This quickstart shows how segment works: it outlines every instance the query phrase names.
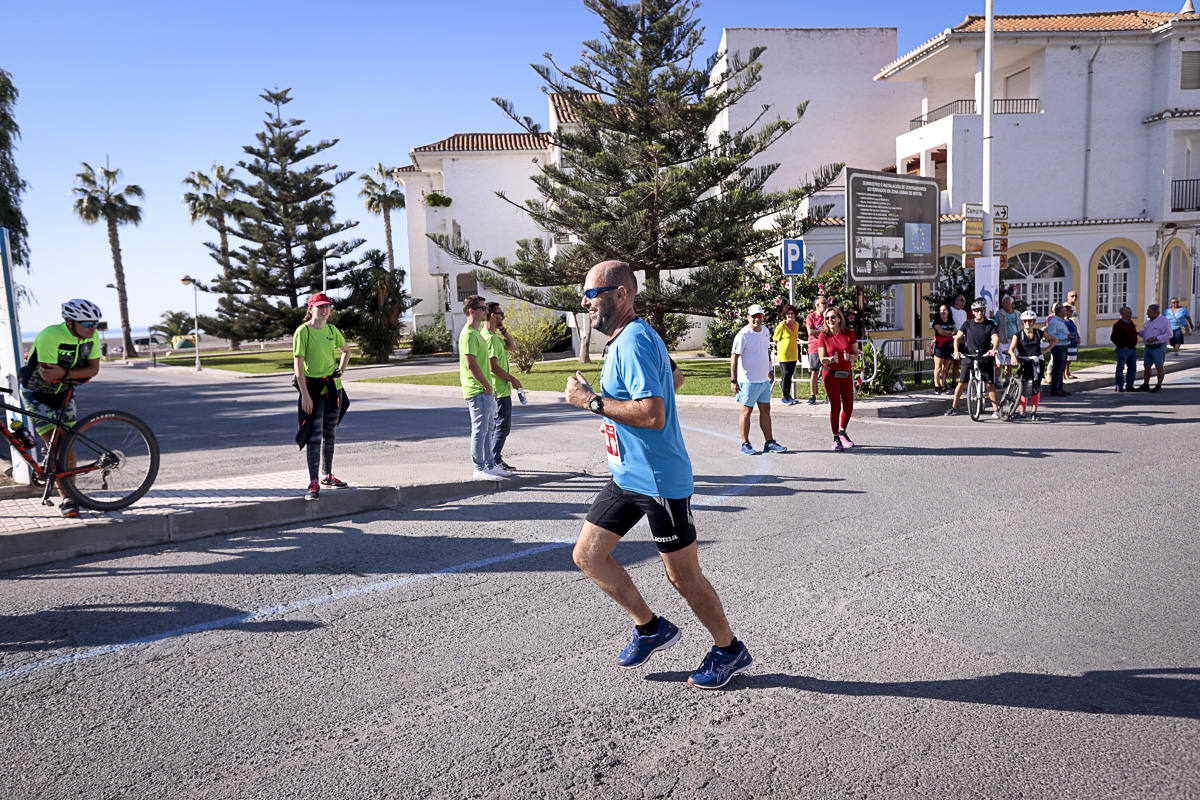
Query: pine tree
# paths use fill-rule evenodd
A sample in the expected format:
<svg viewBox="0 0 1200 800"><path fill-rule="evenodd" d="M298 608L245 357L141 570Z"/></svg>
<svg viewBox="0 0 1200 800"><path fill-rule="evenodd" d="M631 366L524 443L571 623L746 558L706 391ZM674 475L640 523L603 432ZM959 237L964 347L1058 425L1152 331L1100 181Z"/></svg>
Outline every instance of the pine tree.
<svg viewBox="0 0 1200 800"><path fill-rule="evenodd" d="M21 196L27 188L26 182L21 179L14 155L16 142L20 137L20 130L15 120L13 110L19 93L12 81L12 75L0 68L0 227L8 229L12 263L17 266L29 271L29 257L27 223L21 209ZM18 300L31 299L27 289L19 284L16 289Z"/></svg>
<svg viewBox="0 0 1200 800"><path fill-rule="evenodd" d="M328 258L328 289L335 289L340 283L339 277L359 264L348 256L365 241L357 238L332 242L325 241L357 226L357 221L335 221L333 189L354 175L352 171L338 172L335 164L304 163L338 143L337 138L308 144L303 141L310 132L302 120L282 117L282 107L291 102L290 89L272 90L259 95L271 106L255 144L242 147L248 158L237 163L251 178L239 184L238 219L229 232L243 243L229 251L230 268L210 289L228 295L219 301L218 319L237 333L240 339L267 339L290 335L301 322L307 295L322 290L322 263Z"/></svg>
<svg viewBox="0 0 1200 800"><path fill-rule="evenodd" d="M673 313L712 316L719 303L737 284L739 266L776 248L781 237L800 235L809 224L795 213L801 200L831 183L842 165L823 166L805 185L781 192L765 192L764 185L779 164L750 165L802 117L807 102L797 105L795 119L770 118L766 105L748 127L721 132L716 125L723 112L744 98L760 80L762 47L745 55L714 53L702 69L694 67L704 32L695 14L699 0L650 0L630 5L614 0L584 0L605 26L604 38L585 42L582 63L563 70L547 53L548 64L533 65L548 92L562 95L572 108L578 123L549 133L550 146L561 152L561 162L542 164L533 179L543 199L529 200L521 207L556 241L570 240L571 245L552 247L542 239L518 241L514 260L486 259L465 241L458 245L443 236L431 238L460 261L482 268L475 270L487 288L546 307L578 311L578 288L592 264L609 259L627 260L642 276L638 296L639 312L663 333ZM496 97L497 104L526 131L539 132L531 118L518 116L509 102ZM786 228L755 226L766 219L789 222ZM713 69L727 55L726 68L713 75Z"/></svg>

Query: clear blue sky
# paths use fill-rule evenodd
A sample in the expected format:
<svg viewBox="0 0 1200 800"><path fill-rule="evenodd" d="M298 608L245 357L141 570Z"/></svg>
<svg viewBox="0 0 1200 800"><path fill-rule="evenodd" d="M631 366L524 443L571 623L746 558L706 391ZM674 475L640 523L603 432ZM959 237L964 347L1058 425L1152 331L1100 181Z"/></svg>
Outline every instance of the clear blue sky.
<svg viewBox="0 0 1200 800"><path fill-rule="evenodd" d="M151 325L167 309L192 309L191 289L178 282L185 273L210 280L217 270L201 243L216 240L210 227L189 225L180 182L192 170L236 162L261 125L266 105L257 97L263 88L292 87L294 100L287 110L307 122L314 138L341 138L325 160L361 173L377 163L407 164L409 149L460 132L516 130L489 98L500 95L515 101L519 112L546 122L546 101L530 65L549 50L563 64L577 63L581 42L599 35L599 21L577 0L465 0L331 3L294 0L87 3L45 0L7 5L0 66L13 74L20 96L15 114L22 133L16 161L29 187L22 206L29 223L33 274L21 277L38 299L20 312L26 334L58 320L61 300L82 295L100 304L114 329L119 324L108 245L103 225L85 226L72 215L70 190L81 161L102 165L106 158L146 191L142 225L120 229L133 327ZM849 4L770 0L708 0L701 7L708 51L715 49L724 27L896 27L903 53L971 14L983 14L983 3L860 0ZM364 212L354 178L338 192L339 217L357 220L367 247L384 247L382 221ZM1042 1L1012 4L999 0L996 14L1077 12L1130 8L1130 3ZM398 262L407 269L407 247L402 218L394 221ZM1177 11L1183 0L1139 7L1148 10ZM215 302L201 294L201 312L213 310Z"/></svg>

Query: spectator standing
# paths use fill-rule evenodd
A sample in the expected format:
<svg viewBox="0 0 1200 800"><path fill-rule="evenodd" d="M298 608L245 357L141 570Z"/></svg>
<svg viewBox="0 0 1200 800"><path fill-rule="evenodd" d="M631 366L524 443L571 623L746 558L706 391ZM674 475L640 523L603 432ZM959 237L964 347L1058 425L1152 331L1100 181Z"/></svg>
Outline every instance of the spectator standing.
<svg viewBox="0 0 1200 800"><path fill-rule="evenodd" d="M948 376L953 359L954 335L957 329L950 307L944 303L939 306L932 320L932 329L934 334L933 347L934 369L934 394L945 394L951 391L948 385Z"/></svg>
<svg viewBox="0 0 1200 800"><path fill-rule="evenodd" d="M645 517L668 578L713 638L713 646L687 683L701 689L719 688L754 662L746 647L732 633L720 599L700 568L695 527L690 501L694 488L692 468L679 426L667 349L657 332L635 314L636 277L627 263L608 260L593 267L584 279L583 303L595 328L610 338L598 395L578 373L567 380L566 400L603 418L611 481L599 492L586 516L573 551L574 564L630 615L635 627L632 640L617 658L617 666L628 670L642 665L656 652L673 646L682 635L679 628L653 611L612 552L619 540Z"/></svg>
<svg viewBox="0 0 1200 800"><path fill-rule="evenodd" d="M798 358L799 324L796 319L797 310L792 304L785 304L782 308L782 319L773 333L772 340L776 345L781 371L782 402L785 406L799 403L792 395L792 384Z"/></svg>
<svg viewBox="0 0 1200 800"><path fill-rule="evenodd" d="M1015 379L1022 380L1022 390L1019 415L1023 415L1028 404L1032 405L1030 420L1037 421L1037 412L1040 401L1041 385L1044 374L1044 362L1041 360L1043 341L1052 346L1056 343L1055 338L1046 334L1035 326L1036 314L1031 310L1026 310L1019 315L1022 327L1011 339L1008 346L1010 357L1017 367ZM1029 382L1028 391L1024 384Z"/></svg>
<svg viewBox="0 0 1200 800"><path fill-rule="evenodd" d="M817 296L813 311L806 315L805 323L808 340L807 366L810 372L810 397L806 404L811 405L817 405L816 397L818 381L820 374L820 363L817 351L817 340L824 326L824 315L828 299L824 296Z"/></svg>
<svg viewBox="0 0 1200 800"><path fill-rule="evenodd" d="M1071 303L1064 304L1064 322L1066 323L1069 333L1067 352L1067 363L1064 380L1071 381L1076 380L1075 376L1071 375L1070 364L1078 359L1080 338L1077 325L1073 319L1074 311L1074 307Z"/></svg>
<svg viewBox="0 0 1200 800"><path fill-rule="evenodd" d="M1012 372L1015 364L1007 346L1022 326L1011 295L1004 295L995 316L997 331L1001 341L1005 346L1001 347L997 355L997 361L998 371L997 378L1001 377L999 373L1000 371L1006 379Z"/></svg>
<svg viewBox="0 0 1200 800"><path fill-rule="evenodd" d="M1063 304L1057 302L1053 308L1053 312L1047 323L1045 334L1054 338L1054 345L1051 350L1052 365L1051 370L1051 396L1061 397L1070 395L1063 388L1063 382L1067 361L1067 353L1070 331L1064 320L1065 313Z"/></svg>
<svg viewBox="0 0 1200 800"><path fill-rule="evenodd" d="M350 349L340 331L329 321L332 307L330 298L321 291L310 296L304 321L295 331L293 337L294 376L299 395L299 428L296 438L297 444L305 450L310 481L305 500L318 500L320 487L345 488L348 484L332 475L332 463L335 446L335 432L349 405L340 379L349 360ZM321 472L325 477L317 479Z"/></svg>
<svg viewBox="0 0 1200 800"><path fill-rule="evenodd" d="M1133 391L1136 377L1136 350L1138 338L1137 326L1132 322L1132 309L1128 306L1121 306L1120 317L1112 327L1110 339L1116 350L1116 371L1115 376L1117 392Z"/></svg>
<svg viewBox="0 0 1200 800"><path fill-rule="evenodd" d="M472 478L479 480L499 481L511 476L511 472L495 464L493 455L497 409L490 367L492 355L481 331L487 324L487 304L480 295L472 295L463 302L463 308L468 320L459 335L460 382L470 415L471 427L471 457L474 467Z"/></svg>
<svg viewBox="0 0 1200 800"><path fill-rule="evenodd" d="M754 456L758 453L749 442L749 432L752 411L756 405L759 411L759 423L765 439L763 453L785 452L786 448L775 441L772 435L771 400L774 372L770 362L769 350L770 340L764 328L765 316L761 305L753 304L748 310L749 323L735 335L731 352L731 382L736 400L742 405L739 426L742 439L741 453Z"/></svg>
<svg viewBox="0 0 1200 800"><path fill-rule="evenodd" d="M954 322L955 331L959 330L963 324L968 320L968 314L966 307L967 300L964 294L960 293L953 298L951 311Z"/></svg>
<svg viewBox="0 0 1200 800"><path fill-rule="evenodd" d="M1136 390L1156 392L1161 391L1165 373L1164 367L1167 344L1171 338L1171 329L1169 321L1162 315L1158 304L1151 304L1147 310L1147 319L1144 329L1138 333L1145 345L1143 360L1144 367L1143 384ZM1152 390L1149 386L1151 366L1156 367L1157 377L1157 384Z"/></svg>
<svg viewBox="0 0 1200 800"><path fill-rule="evenodd" d="M825 313L825 327L818 339L818 351L821 363L825 390L830 406L830 423L833 436L832 450L838 452L855 445L847 434L846 429L852 414L854 400L853 361L859 354L855 334L847 326L841 310L831 306Z"/></svg>
<svg viewBox="0 0 1200 800"><path fill-rule="evenodd" d="M1170 306L1165 315L1169 320L1172 331L1171 343L1174 353L1178 353L1184 340L1185 333L1189 335L1194 326L1186 308L1181 307L1178 298L1171 298Z"/></svg>
<svg viewBox="0 0 1200 800"><path fill-rule="evenodd" d="M482 330L489 352L489 362L497 408L493 449L493 464L511 473L516 470L502 458L503 448L511 428L512 412L512 390L522 391L521 381L510 373L508 352L513 346L513 339L504 325L505 314L499 302L488 302L487 307L488 316L486 328Z"/></svg>

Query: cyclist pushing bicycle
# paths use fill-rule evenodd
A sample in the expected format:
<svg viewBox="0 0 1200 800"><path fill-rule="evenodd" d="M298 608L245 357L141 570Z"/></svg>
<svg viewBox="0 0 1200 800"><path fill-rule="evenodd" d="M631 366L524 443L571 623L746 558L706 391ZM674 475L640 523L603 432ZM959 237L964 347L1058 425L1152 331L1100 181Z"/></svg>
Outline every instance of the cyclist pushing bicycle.
<svg viewBox="0 0 1200 800"><path fill-rule="evenodd" d="M97 327L102 315L99 307L86 299L71 299L61 305L63 323L49 326L39 333L20 373L21 392L25 408L46 417L57 418L65 403L63 422L73 425L78 421L73 393L67 391L69 385L88 381L98 374L100 366L100 343ZM49 446L48 437L56 426L40 419L34 427L44 449ZM78 504L67 497L59 504L62 517L79 517ZM68 453L69 469L75 466L73 453Z"/></svg>
<svg viewBox="0 0 1200 800"><path fill-rule="evenodd" d="M950 408L945 412L945 416L952 416L959 413L956 408L971 377L973 361L978 360L982 379L987 385L987 396L992 405L994 419L999 419L999 415L995 384L995 358L999 345L999 334L995 322L986 318L987 304L982 298L977 298L971 305L972 317L966 320L955 334L953 359L962 361L959 378ZM973 409L972 414L976 414L979 409ZM967 359L963 359L964 349Z"/></svg>
<svg viewBox="0 0 1200 800"><path fill-rule="evenodd" d="M1013 414L1011 418L1019 418L1024 414L1027 404L1031 406L1030 419L1034 421L1038 419L1037 410L1039 405L1044 367L1043 348L1052 348L1057 342L1055 337L1035 327L1036 314L1031 310L1026 310L1020 314L1021 327L1011 340L1008 351L1020 367L1014 379L1019 380L1021 385L1020 404L1020 411Z"/></svg>

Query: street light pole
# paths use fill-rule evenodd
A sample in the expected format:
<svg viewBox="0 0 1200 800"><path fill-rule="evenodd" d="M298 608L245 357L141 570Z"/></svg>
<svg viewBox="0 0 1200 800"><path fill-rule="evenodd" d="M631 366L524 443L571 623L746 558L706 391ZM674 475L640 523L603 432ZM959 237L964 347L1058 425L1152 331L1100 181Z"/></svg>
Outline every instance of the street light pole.
<svg viewBox="0 0 1200 800"><path fill-rule="evenodd" d="M198 305L198 284L194 279L189 276L184 276L181 280L182 285L191 285L193 289L194 299L194 320L193 339L195 351L195 371L201 372L201 365L199 347Z"/></svg>
<svg viewBox="0 0 1200 800"><path fill-rule="evenodd" d="M337 251L337 247L335 245L322 253L322 292L327 294L327 259Z"/></svg>

